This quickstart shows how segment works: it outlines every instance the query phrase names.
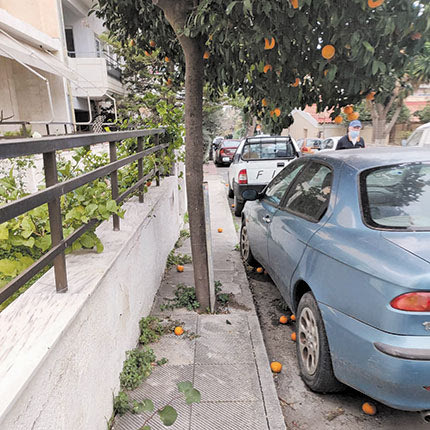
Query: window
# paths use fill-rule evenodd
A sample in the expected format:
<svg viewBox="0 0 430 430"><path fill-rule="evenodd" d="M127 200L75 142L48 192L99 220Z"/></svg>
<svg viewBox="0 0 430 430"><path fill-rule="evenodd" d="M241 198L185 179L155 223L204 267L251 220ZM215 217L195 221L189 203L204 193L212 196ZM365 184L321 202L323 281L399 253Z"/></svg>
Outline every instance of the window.
<svg viewBox="0 0 430 430"><path fill-rule="evenodd" d="M294 148L290 140L275 140L269 140L254 142L250 141L246 143L243 150L242 157L245 160L265 160L283 158L293 158L295 153Z"/></svg>
<svg viewBox="0 0 430 430"><path fill-rule="evenodd" d="M76 55L74 43L73 30L73 29L74 28L70 27L65 28L66 45L68 53L68 56L74 58Z"/></svg>
<svg viewBox="0 0 430 430"><path fill-rule="evenodd" d="M331 192L332 172L328 166L319 163L313 162L303 171L297 182L289 191L284 205L287 210L312 221L317 222L322 218L328 207Z"/></svg>
<svg viewBox="0 0 430 430"><path fill-rule="evenodd" d="M368 170L362 173L360 177L360 182L363 216L367 225L376 228L400 230L430 230L430 163L409 163Z"/></svg>
<svg viewBox="0 0 430 430"><path fill-rule="evenodd" d="M406 146L415 146L419 145L422 135L423 137L424 130L419 130L421 131L415 131L407 141L406 144Z"/></svg>
<svg viewBox="0 0 430 430"><path fill-rule="evenodd" d="M281 171L272 181L267 187L265 193L264 200L276 206L279 204L283 196L294 179L302 169L304 165L303 161L299 162L290 164Z"/></svg>
<svg viewBox="0 0 430 430"><path fill-rule="evenodd" d="M334 145L334 140L329 138L325 140L324 140L321 146L321 149L332 149Z"/></svg>

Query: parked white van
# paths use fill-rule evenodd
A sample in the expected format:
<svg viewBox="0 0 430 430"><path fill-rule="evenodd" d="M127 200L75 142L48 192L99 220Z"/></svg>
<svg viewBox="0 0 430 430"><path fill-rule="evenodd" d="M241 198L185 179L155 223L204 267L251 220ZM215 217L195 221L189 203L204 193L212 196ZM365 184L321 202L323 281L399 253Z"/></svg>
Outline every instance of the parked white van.
<svg viewBox="0 0 430 430"><path fill-rule="evenodd" d="M406 141L402 141L402 145L407 147L412 146L416 146L421 147L425 145L430 145L430 123L427 123L417 128L409 137Z"/></svg>
<svg viewBox="0 0 430 430"><path fill-rule="evenodd" d="M228 175L229 187L229 197L234 197L235 215L240 216L245 203L242 197L242 193L247 189L254 189L259 192L292 160L300 156L300 151L295 141L289 136L254 136L243 139L236 151L235 155L229 169Z"/></svg>

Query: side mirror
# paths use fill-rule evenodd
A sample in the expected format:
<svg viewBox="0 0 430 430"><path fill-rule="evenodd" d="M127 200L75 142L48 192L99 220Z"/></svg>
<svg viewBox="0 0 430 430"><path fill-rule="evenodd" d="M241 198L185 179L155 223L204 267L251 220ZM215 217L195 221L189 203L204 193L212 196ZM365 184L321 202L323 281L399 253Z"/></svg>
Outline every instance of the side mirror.
<svg viewBox="0 0 430 430"><path fill-rule="evenodd" d="M403 146L407 146L406 145L407 140L405 139L404 138L401 142L402 147Z"/></svg>
<svg viewBox="0 0 430 430"><path fill-rule="evenodd" d="M256 190L252 189L248 189L244 191L243 190L242 196L244 200L253 201L257 200L258 196L258 192Z"/></svg>

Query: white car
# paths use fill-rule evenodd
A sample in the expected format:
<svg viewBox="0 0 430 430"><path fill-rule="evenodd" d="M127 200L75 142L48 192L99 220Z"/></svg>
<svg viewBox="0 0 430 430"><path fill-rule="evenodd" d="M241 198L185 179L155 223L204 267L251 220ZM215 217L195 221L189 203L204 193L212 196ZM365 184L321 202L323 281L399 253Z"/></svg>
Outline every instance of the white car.
<svg viewBox="0 0 430 430"><path fill-rule="evenodd" d="M245 203L242 197L243 191L247 189L254 189L259 192L292 160L300 156L300 151L295 141L289 136L254 136L243 139L238 148L229 169L228 175L229 189L229 197L234 197L234 211L236 216L240 216Z"/></svg>
<svg viewBox="0 0 430 430"><path fill-rule="evenodd" d="M332 136L334 137L330 137L323 140L320 151L336 150L338 142L343 136Z"/></svg>
<svg viewBox="0 0 430 430"><path fill-rule="evenodd" d="M406 141L402 141L402 145L408 147L413 146L418 147L422 147L425 145L430 145L430 123L426 123L415 130L409 137Z"/></svg>

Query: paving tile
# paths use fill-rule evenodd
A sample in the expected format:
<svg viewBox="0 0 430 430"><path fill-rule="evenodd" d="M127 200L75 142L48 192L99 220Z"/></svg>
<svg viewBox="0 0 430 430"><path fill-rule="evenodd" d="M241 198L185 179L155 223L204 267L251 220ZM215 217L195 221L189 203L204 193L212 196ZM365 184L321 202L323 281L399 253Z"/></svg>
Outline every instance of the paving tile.
<svg viewBox="0 0 430 430"><path fill-rule="evenodd" d="M191 416L191 430L268 430L265 413L262 402L252 402L242 403L238 402L232 403L207 403L193 404Z"/></svg>
<svg viewBox="0 0 430 430"><path fill-rule="evenodd" d="M250 364L246 363L237 365L196 365L194 381L195 388L200 391L204 402L232 402L261 401L261 394L256 367L254 363Z"/></svg>

